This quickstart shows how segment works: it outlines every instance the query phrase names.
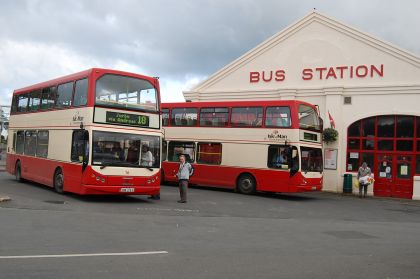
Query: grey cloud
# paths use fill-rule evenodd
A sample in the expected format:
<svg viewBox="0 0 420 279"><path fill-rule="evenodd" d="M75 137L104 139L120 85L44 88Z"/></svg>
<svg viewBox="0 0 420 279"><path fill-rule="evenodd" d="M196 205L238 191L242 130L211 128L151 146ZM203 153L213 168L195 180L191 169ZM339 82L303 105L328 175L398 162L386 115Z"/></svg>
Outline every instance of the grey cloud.
<svg viewBox="0 0 420 279"><path fill-rule="evenodd" d="M0 40L52 45L64 48L105 65L112 65L114 60L122 60L137 66L150 74L181 81L187 75L208 76L274 34L306 15L315 7L322 13L408 50L418 55L420 51L420 38L419 34L420 18L417 13L420 9L420 1L367 1L363 0L343 1L308 0L304 1L256 0L234 0L230 1L214 0L140 1L132 0L110 1L92 0L88 1L62 0L33 0L21 1L3 1L0 11ZM85 65L89 68L97 65Z"/></svg>

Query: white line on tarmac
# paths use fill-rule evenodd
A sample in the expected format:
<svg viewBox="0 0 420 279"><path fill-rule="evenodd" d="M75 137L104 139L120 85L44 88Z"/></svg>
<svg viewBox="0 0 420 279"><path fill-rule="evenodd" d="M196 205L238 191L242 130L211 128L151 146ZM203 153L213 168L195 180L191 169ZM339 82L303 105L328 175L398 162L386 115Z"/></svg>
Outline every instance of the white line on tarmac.
<svg viewBox="0 0 420 279"><path fill-rule="evenodd" d="M13 256L0 256L0 259L22 259L41 258L57 258L78 257L88 257L109 256L130 256L143 255L164 254L168 254L168 252L166 251L149 251L147 252L139 252L117 253L106 253L84 254L73 254L51 255L35 255Z"/></svg>

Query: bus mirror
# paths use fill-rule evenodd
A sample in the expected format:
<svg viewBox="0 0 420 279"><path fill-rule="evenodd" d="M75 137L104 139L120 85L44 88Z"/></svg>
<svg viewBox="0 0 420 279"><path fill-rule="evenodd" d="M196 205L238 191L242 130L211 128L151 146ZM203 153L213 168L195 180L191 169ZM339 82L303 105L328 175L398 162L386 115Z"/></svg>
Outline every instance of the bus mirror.
<svg viewBox="0 0 420 279"><path fill-rule="evenodd" d="M297 156L297 150L295 149L293 149L291 153L292 153L292 158L296 158Z"/></svg>
<svg viewBox="0 0 420 279"><path fill-rule="evenodd" d="M82 165L82 172L85 170L88 164L89 154L89 132L86 130L84 130L83 133L83 143L84 141L83 148Z"/></svg>
<svg viewBox="0 0 420 279"><path fill-rule="evenodd" d="M298 165L294 164L292 164L292 166L290 170L290 177L294 176L298 171Z"/></svg>
<svg viewBox="0 0 420 279"><path fill-rule="evenodd" d="M83 173L86 168L88 164L88 157L86 156L83 157L82 167L82 171Z"/></svg>

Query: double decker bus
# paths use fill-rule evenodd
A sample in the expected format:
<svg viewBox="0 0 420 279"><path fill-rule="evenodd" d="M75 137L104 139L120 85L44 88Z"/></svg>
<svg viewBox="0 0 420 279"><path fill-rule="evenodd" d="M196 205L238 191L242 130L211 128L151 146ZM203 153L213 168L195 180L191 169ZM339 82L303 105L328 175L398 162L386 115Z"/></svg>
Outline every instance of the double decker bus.
<svg viewBox="0 0 420 279"><path fill-rule="evenodd" d="M176 181L175 173L177 172L179 155L184 154L189 162L193 164L195 171L189 183L198 185L229 188L245 194L251 194L257 191L274 192L293 192L318 191L322 189L323 167L321 134L322 128L322 122L317 107L306 102L291 100L279 101L246 101L169 103L162 104L162 118L165 137L163 144L162 179L169 182Z"/></svg>
<svg viewBox="0 0 420 279"><path fill-rule="evenodd" d="M159 83L158 79L137 74L114 70L94 68L88 70L16 90L13 94L9 126L9 136L7 148L7 171L15 176L18 181L29 180L52 187L59 193L70 192L81 194L142 194L153 195L160 192L160 167L162 131L161 127Z"/></svg>

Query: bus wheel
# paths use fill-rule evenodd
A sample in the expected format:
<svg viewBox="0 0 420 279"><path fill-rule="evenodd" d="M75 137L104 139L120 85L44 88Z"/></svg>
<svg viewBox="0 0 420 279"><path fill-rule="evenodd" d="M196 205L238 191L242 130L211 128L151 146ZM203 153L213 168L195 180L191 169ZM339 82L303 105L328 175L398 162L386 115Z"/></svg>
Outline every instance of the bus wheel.
<svg viewBox="0 0 420 279"><path fill-rule="evenodd" d="M53 183L55 191L60 194L63 194L64 192L64 177L61 169L60 168L56 170L54 175L54 179Z"/></svg>
<svg viewBox="0 0 420 279"><path fill-rule="evenodd" d="M21 174L21 164L19 160L16 164L15 169L15 177L18 182L23 182L23 180Z"/></svg>
<svg viewBox="0 0 420 279"><path fill-rule="evenodd" d="M237 184L237 188L240 193L245 194L251 194L255 193L256 189L256 184L255 180L253 176L249 174L242 174L239 178Z"/></svg>

